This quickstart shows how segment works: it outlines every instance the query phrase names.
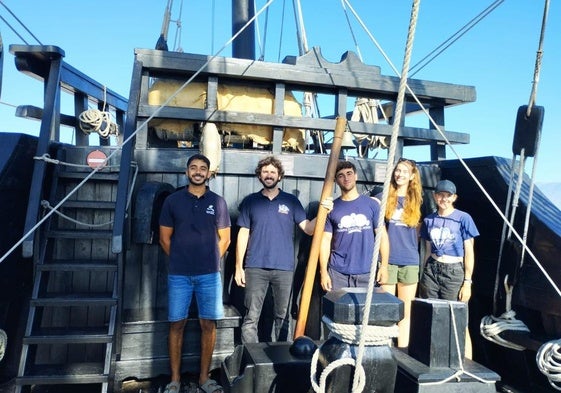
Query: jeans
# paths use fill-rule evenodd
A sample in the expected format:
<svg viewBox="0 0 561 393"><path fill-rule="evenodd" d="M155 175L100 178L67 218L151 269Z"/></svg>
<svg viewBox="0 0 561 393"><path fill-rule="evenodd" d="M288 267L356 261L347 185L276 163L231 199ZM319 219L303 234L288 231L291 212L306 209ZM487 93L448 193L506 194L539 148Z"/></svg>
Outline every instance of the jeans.
<svg viewBox="0 0 561 393"><path fill-rule="evenodd" d="M207 274L186 276L180 275L168 275L168 318L170 322L176 322L187 318L193 294L195 295L200 319L216 320L224 318L222 298L222 287L221 274L219 272Z"/></svg>
<svg viewBox="0 0 561 393"><path fill-rule="evenodd" d="M421 298L428 298L458 301L459 292L463 283L464 277L464 273L463 262L451 263L445 263L439 262L430 257L425 265L424 270L419 285L419 294Z"/></svg>
<svg viewBox="0 0 561 393"><path fill-rule="evenodd" d="M255 343L259 341L258 336L258 324L266 295L270 284L272 292L274 305L273 307L275 339L278 341L287 341L290 323L289 322L288 307L292 289L293 277L293 272L273 269L247 268L245 272L246 285L245 290L245 298L244 303L246 310L241 329L241 338L243 343Z"/></svg>

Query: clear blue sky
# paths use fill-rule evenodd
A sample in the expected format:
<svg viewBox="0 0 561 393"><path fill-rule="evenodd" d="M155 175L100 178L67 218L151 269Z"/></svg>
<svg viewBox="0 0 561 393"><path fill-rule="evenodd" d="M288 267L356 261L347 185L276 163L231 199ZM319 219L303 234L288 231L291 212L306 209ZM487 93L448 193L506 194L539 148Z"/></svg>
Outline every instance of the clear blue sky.
<svg viewBox="0 0 561 393"><path fill-rule="evenodd" d="M510 0L505 2L426 67L416 74L415 78L476 86L478 101L447 110L446 129L470 133L471 144L457 147L462 158L491 155L512 158L511 148L517 108L529 100L543 12L544 2L539 0ZM122 95L128 98L134 48L153 48L160 33L166 0L140 1L136 0L90 1L63 0L49 1L25 0L2 0L43 44L56 45L65 50L67 62ZM559 98L561 55L561 2L552 0L545 37L543 61L537 95L537 104L546 107L538 163L537 182L561 182L561 172L558 163L561 120L561 102ZM412 58L413 65L491 4L492 0L423 0L421 5ZM185 0L183 4L181 46L185 52L210 54L220 49L230 36L230 0ZM398 69L401 68L412 1L351 0L351 4ZM303 0L302 4L309 46L319 46L327 60L338 62L344 51L356 49L339 0ZM266 37L265 60L274 61L297 52L291 0L275 0L270 10L268 24L271 30ZM11 105L29 104L41 106L41 84L15 70L13 56L5 50L4 75L1 101ZM381 66L382 74L393 74L392 70L359 25L353 19L353 27L364 62ZM14 108L3 103L0 107L1 131L37 133L37 122L13 118ZM23 42L0 20L4 45ZM428 159L427 149L404 152L416 159ZM172 18L178 18L180 0L175 0ZM170 47L175 37L176 28L172 22L169 35ZM8 20L14 21L1 6L0 14ZM36 44L35 40L26 33L21 33L29 43ZM428 126L428 121L416 117L413 121ZM259 29L264 30L265 15L259 20ZM230 55L232 50L228 47L221 55ZM259 0L256 7L262 7L266 2ZM282 28L283 43L278 39ZM282 24L283 5L285 17Z"/></svg>

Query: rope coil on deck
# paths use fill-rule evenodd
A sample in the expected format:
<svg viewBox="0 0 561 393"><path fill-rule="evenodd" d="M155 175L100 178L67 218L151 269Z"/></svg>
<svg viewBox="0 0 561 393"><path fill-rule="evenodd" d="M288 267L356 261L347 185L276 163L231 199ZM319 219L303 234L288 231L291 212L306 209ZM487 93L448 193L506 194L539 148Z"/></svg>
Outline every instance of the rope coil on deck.
<svg viewBox="0 0 561 393"><path fill-rule="evenodd" d="M520 351L525 350L525 347L506 340L499 336L501 332L510 330L513 331L521 331L530 332L529 328L522 321L515 319L516 312L511 309L513 287L508 284L508 275L506 275L504 279L505 296L505 307L506 311L498 317L492 315L484 316L480 323L480 330L482 337L488 340L504 347Z"/></svg>
<svg viewBox="0 0 561 393"><path fill-rule="evenodd" d="M551 386L555 389L561 391L561 339L558 340L550 341L542 345L536 355L536 362L540 371L547 377Z"/></svg>
<svg viewBox="0 0 561 393"><path fill-rule="evenodd" d="M525 349L525 347L506 340L500 337L499 334L504 331L520 331L529 332L528 328L522 321L515 319L516 313L513 309L504 313L499 317L497 317L490 315L483 317L480 324L480 331L482 336L486 339L499 345L516 350L521 351Z"/></svg>

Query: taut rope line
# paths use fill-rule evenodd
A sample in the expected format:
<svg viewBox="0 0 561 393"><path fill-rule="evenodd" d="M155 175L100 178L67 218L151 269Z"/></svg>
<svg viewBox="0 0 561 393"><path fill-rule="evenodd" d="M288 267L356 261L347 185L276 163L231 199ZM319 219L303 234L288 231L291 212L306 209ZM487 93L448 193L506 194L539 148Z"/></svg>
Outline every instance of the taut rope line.
<svg viewBox="0 0 561 393"><path fill-rule="evenodd" d="M209 63L213 60L229 45L268 7L275 1L269 0L246 24L223 45L221 49L209 58L191 77L172 94L146 119L138 126L131 135L124 140L121 145L105 158L105 160L101 163L80 182L74 189L70 190L66 197L62 200L40 220L17 242L0 258L0 264L25 241L24 240L32 234L72 195L88 181L96 173L103 168L104 165L122 149L122 147L135 138L136 134L142 129L155 117L190 83L196 78Z"/></svg>
<svg viewBox="0 0 561 393"><path fill-rule="evenodd" d="M384 223L385 213L393 167L397 145L398 134L401 124L402 112L407 84L407 75L410 62L413 43L418 16L418 12L420 4L420 0L413 0L404 58L397 99L392 132L388 154L388 158L380 211L378 221L376 228L381 227ZM360 338L356 360L356 365L361 365L364 353L365 339L363 332L366 331L368 324L373 292L377 274L377 266L380 247L380 236L376 236L368 286L367 294L364 308L362 326L359 332ZM353 380L353 392L358 388L360 381L359 375L356 371L359 367L355 367L355 374Z"/></svg>
<svg viewBox="0 0 561 393"><path fill-rule="evenodd" d="M561 295L561 290L547 273L545 269L534 254L524 242L521 236L509 222L507 218L481 183L450 142L440 127L431 116L428 111L408 85L407 89L412 98L415 100L436 130L443 139L447 146L457 158L466 171L484 195L501 218L506 224L534 262L560 297ZM364 23L350 4L348 0L343 0L351 10L365 31L382 54L395 73L399 76L399 73L391 61L385 53L379 44L368 30Z"/></svg>

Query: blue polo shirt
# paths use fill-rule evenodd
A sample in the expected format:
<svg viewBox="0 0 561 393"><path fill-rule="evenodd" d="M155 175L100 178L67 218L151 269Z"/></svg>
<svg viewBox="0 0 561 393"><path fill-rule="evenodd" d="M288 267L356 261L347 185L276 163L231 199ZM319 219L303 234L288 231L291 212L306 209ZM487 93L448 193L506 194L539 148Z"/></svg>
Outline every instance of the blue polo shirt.
<svg viewBox="0 0 561 393"><path fill-rule="evenodd" d="M246 252L245 263L245 268L264 268L291 271L295 269L294 240L294 225L306 220L306 213L297 197L281 190L279 194L272 200L265 196L260 191L249 195L244 198L239 208L240 213L236 223L241 227L248 228L250 232L248 248Z"/></svg>
<svg viewBox="0 0 561 393"><path fill-rule="evenodd" d="M217 194L207 189L204 195L199 198L188 192L186 187L169 195L164 201L159 221L160 226L173 227L169 259L169 274L178 275L196 275L214 273L220 270L219 264L220 258L218 244L219 239L217 230L231 226L230 218L225 200Z"/></svg>

